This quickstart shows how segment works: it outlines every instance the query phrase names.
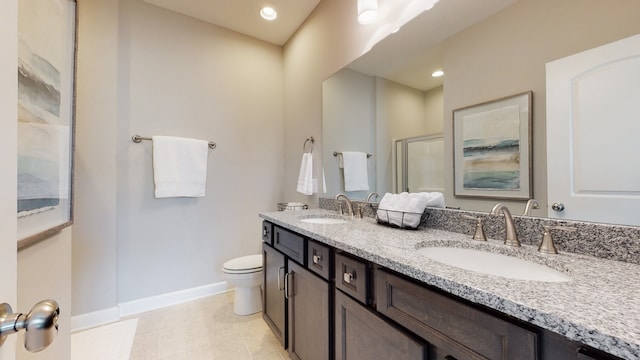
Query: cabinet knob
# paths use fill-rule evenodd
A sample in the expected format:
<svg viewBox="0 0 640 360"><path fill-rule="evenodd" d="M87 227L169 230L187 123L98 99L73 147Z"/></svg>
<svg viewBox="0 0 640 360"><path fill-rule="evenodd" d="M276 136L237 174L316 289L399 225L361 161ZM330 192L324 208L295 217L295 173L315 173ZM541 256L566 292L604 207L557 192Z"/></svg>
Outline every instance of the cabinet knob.
<svg viewBox="0 0 640 360"><path fill-rule="evenodd" d="M345 272L343 275L343 279L345 283L349 283L350 284L355 278L355 273L353 273Z"/></svg>
<svg viewBox="0 0 640 360"><path fill-rule="evenodd" d="M314 264L319 264L322 260L322 256L320 255L315 255L314 253L313 258L313 260L312 260Z"/></svg>
<svg viewBox="0 0 640 360"><path fill-rule="evenodd" d="M557 203L553 203L551 207L552 209L553 210L559 212L563 211L565 208L564 204L563 203L555 202Z"/></svg>

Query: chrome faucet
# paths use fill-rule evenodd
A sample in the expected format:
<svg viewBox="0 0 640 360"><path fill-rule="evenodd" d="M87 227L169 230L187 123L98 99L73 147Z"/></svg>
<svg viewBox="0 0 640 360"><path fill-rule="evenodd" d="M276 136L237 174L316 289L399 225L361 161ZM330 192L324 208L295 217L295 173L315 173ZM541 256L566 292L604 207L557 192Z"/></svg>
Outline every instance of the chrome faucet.
<svg viewBox="0 0 640 360"><path fill-rule="evenodd" d="M539 203L534 199L529 199L526 204L523 216L529 216L531 212L532 209L538 209L539 207Z"/></svg>
<svg viewBox="0 0 640 360"><path fill-rule="evenodd" d="M370 204L371 200L371 198L375 197L377 199L379 196L380 195L376 192L373 192L369 193L366 199L366 204Z"/></svg>
<svg viewBox="0 0 640 360"><path fill-rule="evenodd" d="M502 203L498 203L491 209L491 215L499 215L501 211L504 215L505 221L505 229L506 233L505 244L511 246L517 247L521 246L517 236L516 230L512 216L510 212L506 206Z"/></svg>
<svg viewBox="0 0 640 360"><path fill-rule="evenodd" d="M342 214L342 207L340 202L340 198L344 198L347 204L348 210L348 214L351 216L355 215L354 214L351 200L344 194L340 193L336 195L335 200L338 201L340 214L341 212Z"/></svg>

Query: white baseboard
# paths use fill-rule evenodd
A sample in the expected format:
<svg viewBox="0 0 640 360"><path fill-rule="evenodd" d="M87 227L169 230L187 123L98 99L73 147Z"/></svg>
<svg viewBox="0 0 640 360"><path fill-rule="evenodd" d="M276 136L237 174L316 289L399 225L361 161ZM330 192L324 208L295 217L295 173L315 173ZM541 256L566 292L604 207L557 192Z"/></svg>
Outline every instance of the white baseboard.
<svg viewBox="0 0 640 360"><path fill-rule="evenodd" d="M203 286L174 292L146 298L136 300L122 303L118 305L120 316L124 317L174 305L222 293L228 291L226 281Z"/></svg>
<svg viewBox="0 0 640 360"><path fill-rule="evenodd" d="M73 332L97 326L117 321L124 317L158 309L222 293L229 291L226 281L216 283L202 286L136 300L127 302L119 303L117 307L101 310L94 312L72 316L71 321L71 330Z"/></svg>
<svg viewBox="0 0 640 360"><path fill-rule="evenodd" d="M89 313L82 314L71 317L71 332L74 332L117 321L120 319L118 306L106 309L97 311Z"/></svg>

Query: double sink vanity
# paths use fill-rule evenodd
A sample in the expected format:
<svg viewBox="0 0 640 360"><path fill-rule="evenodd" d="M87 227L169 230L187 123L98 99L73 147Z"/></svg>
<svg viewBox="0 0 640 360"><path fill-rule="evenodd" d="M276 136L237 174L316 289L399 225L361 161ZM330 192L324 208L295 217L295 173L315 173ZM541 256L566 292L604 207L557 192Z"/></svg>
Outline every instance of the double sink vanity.
<svg viewBox="0 0 640 360"><path fill-rule="evenodd" d="M337 215L335 211L315 209L311 210L263 213L263 246L265 281L263 285L264 319L294 359L581 359L640 359L640 265L592 256L564 252L554 255L539 253L536 246L524 244L520 247L510 247L490 236L488 241L471 240L472 224L465 222L470 231L454 232L423 226L416 230L403 230L380 225L371 216L360 219Z"/></svg>

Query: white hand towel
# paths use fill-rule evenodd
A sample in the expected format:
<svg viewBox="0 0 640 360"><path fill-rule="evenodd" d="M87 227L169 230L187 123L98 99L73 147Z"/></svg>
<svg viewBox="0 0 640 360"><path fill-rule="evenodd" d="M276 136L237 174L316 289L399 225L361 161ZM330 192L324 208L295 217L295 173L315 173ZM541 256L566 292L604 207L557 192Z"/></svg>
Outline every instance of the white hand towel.
<svg viewBox="0 0 640 360"><path fill-rule="evenodd" d="M313 181L312 177L313 169L313 161L311 153L303 153L299 174L297 185L297 191L303 194L308 195L313 195Z"/></svg>
<svg viewBox="0 0 640 360"><path fill-rule="evenodd" d="M367 159L367 154L362 152L344 152L343 150L342 154L344 165L344 169L345 191L365 191L369 190L368 180Z"/></svg>
<svg viewBox="0 0 640 360"><path fill-rule="evenodd" d="M155 192L155 198L180 197L205 197L205 192L207 172L208 142L203 140L163 136L153 136L153 161Z"/></svg>

